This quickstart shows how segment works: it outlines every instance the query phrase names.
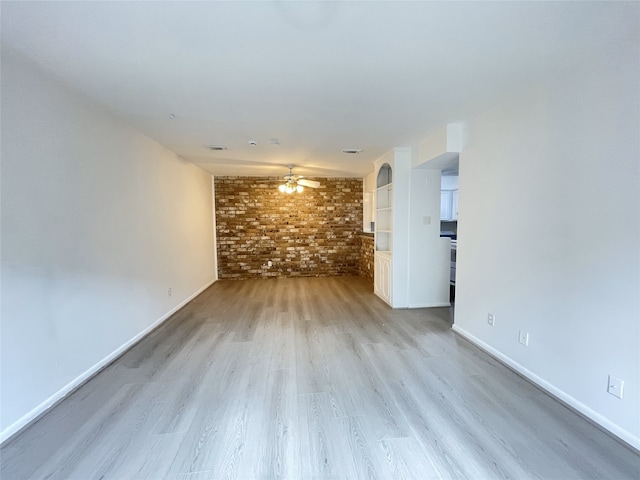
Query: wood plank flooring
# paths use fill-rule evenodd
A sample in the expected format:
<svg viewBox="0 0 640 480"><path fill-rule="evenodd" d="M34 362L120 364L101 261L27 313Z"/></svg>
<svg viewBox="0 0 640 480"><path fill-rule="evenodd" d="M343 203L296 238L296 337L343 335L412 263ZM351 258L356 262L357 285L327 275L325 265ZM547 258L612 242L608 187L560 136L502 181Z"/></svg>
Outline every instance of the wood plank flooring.
<svg viewBox="0 0 640 480"><path fill-rule="evenodd" d="M359 479L640 479L640 457L450 331L450 309L391 310L373 295L369 286L357 277L219 281L159 328L37 422L1 449L1 479Z"/></svg>

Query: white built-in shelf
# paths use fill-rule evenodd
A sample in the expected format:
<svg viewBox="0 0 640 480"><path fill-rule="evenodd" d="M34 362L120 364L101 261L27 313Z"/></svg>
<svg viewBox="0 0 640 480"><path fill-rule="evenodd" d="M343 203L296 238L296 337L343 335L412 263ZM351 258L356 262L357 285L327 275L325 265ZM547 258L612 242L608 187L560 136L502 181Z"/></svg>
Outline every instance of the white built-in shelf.
<svg viewBox="0 0 640 480"><path fill-rule="evenodd" d="M393 195L392 173L391 168L387 163L381 167L378 173L376 187L377 185L376 196L376 212L375 225L376 251L381 252L390 252L392 248L391 242L392 236L392 219Z"/></svg>
<svg viewBox="0 0 640 480"><path fill-rule="evenodd" d="M392 243L393 193L392 172L391 165L384 163L378 172L376 184L375 248L374 273L374 291L378 296L391 305L391 282L392 260Z"/></svg>

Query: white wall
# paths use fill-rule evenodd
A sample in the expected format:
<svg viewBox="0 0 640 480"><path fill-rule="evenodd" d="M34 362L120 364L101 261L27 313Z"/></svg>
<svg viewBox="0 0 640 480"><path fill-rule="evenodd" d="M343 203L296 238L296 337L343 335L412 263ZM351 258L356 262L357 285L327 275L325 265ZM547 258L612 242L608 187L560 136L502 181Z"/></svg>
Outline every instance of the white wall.
<svg viewBox="0 0 640 480"><path fill-rule="evenodd" d="M1 403L0 428L4 439L126 344L139 335L213 280L214 270L211 176L194 165L181 161L175 154L122 123L103 110L16 59L2 57L2 161L1 330Z"/></svg>
<svg viewBox="0 0 640 480"><path fill-rule="evenodd" d="M441 190L457 190L459 187L459 180L458 175L443 175L441 178Z"/></svg>
<svg viewBox="0 0 640 480"><path fill-rule="evenodd" d="M410 269L409 256L409 242L410 238L409 223L410 196L411 184L411 171L412 149L405 147L398 147L393 149L393 161L389 162L392 167L392 179L393 189L392 212L393 235L392 248L392 307L397 308L406 308L409 304L409 273Z"/></svg>
<svg viewBox="0 0 640 480"><path fill-rule="evenodd" d="M493 352L636 447L640 448L640 129L640 77L637 42L613 46L607 57L589 59L587 64L569 65L567 69L501 102L496 107L469 122L469 146L460 154L459 238L457 272L457 299L454 328ZM624 400L619 400L606 392L608 374L624 379ZM530 332L529 347L518 344L519 328ZM497 315L493 329L486 321L488 311Z"/></svg>
<svg viewBox="0 0 640 480"><path fill-rule="evenodd" d="M375 192L375 191L377 187L376 183L377 179L377 172L374 167L374 169L371 173L364 177L363 182L363 191L366 192Z"/></svg>
<svg viewBox="0 0 640 480"><path fill-rule="evenodd" d="M440 238L440 197L441 175L440 170L433 170L414 168L411 172L411 192L409 226L409 308L444 306L449 306L450 266L450 238ZM425 217L429 223L425 225Z"/></svg>
<svg viewBox="0 0 640 480"><path fill-rule="evenodd" d="M371 228L371 222L375 222L375 202L376 180L376 173L375 168L372 172L363 178L363 231L368 232L374 232Z"/></svg>
<svg viewBox="0 0 640 480"><path fill-rule="evenodd" d="M417 167L445 170L450 170L452 166L457 165L458 154L461 150L466 139L465 126L463 123L453 123L431 132L415 146L415 153L412 160L412 166Z"/></svg>
<svg viewBox="0 0 640 480"><path fill-rule="evenodd" d="M440 238L440 170L410 167L418 153L416 148L396 147L391 152L377 160L374 165L376 175L382 165L387 163L392 167L393 207L392 217L393 227L391 279L391 307L396 308L413 308L449 306L450 242L449 238ZM425 225L425 216L431 222Z"/></svg>

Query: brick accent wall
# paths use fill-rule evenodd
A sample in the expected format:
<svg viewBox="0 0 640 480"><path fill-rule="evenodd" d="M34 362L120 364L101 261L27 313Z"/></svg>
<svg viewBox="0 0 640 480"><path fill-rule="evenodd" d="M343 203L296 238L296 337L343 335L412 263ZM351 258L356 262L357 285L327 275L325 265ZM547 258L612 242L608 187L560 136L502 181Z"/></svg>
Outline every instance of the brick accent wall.
<svg viewBox="0 0 640 480"><path fill-rule="evenodd" d="M273 277L358 275L361 242L358 234L362 225L362 179L346 178L318 178L322 186L317 189L305 188L302 193L287 194L279 192L278 187L282 182L282 177L215 177L216 232L218 255L218 274L220 279L236 279Z"/></svg>
<svg viewBox="0 0 640 480"><path fill-rule="evenodd" d="M360 248L359 271L359 275L368 281L369 281L373 289L374 279L374 240L373 236L360 235L361 246Z"/></svg>

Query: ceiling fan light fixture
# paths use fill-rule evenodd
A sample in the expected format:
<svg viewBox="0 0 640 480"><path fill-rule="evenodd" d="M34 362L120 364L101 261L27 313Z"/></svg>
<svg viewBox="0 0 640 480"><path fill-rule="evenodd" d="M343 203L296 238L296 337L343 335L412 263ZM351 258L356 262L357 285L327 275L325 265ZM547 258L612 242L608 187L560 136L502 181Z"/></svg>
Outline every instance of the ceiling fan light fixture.
<svg viewBox="0 0 640 480"><path fill-rule="evenodd" d="M320 188L320 182L315 181L302 178L302 176L294 175L292 172L293 165L289 165L289 174L284 176L284 183L278 186L279 192L290 194L295 192L300 193L304 192L304 187L316 188Z"/></svg>
<svg viewBox="0 0 640 480"><path fill-rule="evenodd" d="M296 192L300 193L303 191L303 187L299 185L297 185L296 181L291 178L287 178L289 179L286 179L285 183L280 185L279 186L278 188L280 192L290 194Z"/></svg>

